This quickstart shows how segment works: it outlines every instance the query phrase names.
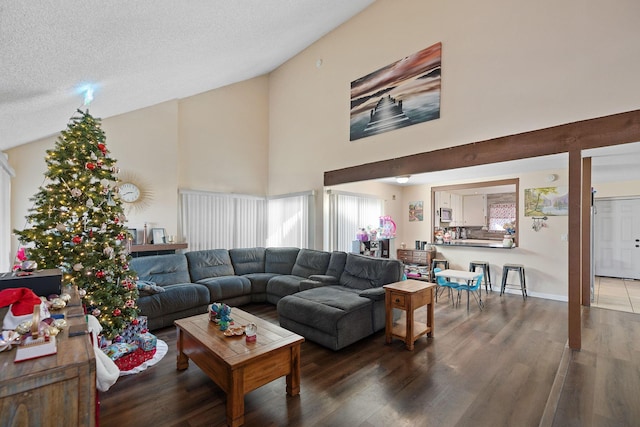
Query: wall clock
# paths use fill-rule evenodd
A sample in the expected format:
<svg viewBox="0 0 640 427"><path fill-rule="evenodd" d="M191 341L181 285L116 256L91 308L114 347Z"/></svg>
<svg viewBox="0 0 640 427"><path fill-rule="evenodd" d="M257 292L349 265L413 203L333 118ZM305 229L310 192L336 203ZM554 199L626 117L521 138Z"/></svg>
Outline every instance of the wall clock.
<svg viewBox="0 0 640 427"><path fill-rule="evenodd" d="M127 182L120 185L120 189L119 193L121 198L123 202L130 203L134 203L139 200L141 196L141 192L139 186L131 182Z"/></svg>
<svg viewBox="0 0 640 427"><path fill-rule="evenodd" d="M131 173L124 173L120 175L118 187L119 187L118 195L129 212L133 209L140 211L151 203L152 194L143 180Z"/></svg>

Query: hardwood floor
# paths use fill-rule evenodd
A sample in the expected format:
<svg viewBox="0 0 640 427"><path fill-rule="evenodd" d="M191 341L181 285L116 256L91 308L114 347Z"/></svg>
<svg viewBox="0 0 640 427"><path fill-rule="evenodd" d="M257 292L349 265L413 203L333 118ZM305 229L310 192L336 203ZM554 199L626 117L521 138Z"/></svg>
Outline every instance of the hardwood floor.
<svg viewBox="0 0 640 427"><path fill-rule="evenodd" d="M520 295L493 293L486 298L484 312L473 304L468 314L464 304L454 309L444 297L436 304L434 337L417 340L414 352L407 351L400 340L384 345L384 330L336 353L307 340L302 346L301 394L295 397L286 397L284 377L247 394L245 398L245 426L536 426L540 423L567 341L567 303L529 297L525 302ZM602 310L591 308L585 317L585 350L575 355L567 365L566 380L557 398L554 426L577 425L615 425L597 423L602 420L623 422L640 418L629 402L639 396L640 326L622 327L614 314L601 314ZM225 426L225 395L194 363L185 371L176 371L175 329L167 328L154 333L169 345L169 353L155 366L140 374L121 378L109 391L101 394L100 426ZM252 304L242 309L277 323L277 314L273 305ZM608 378L621 376L622 396ZM607 365L599 366L601 346L606 346ZM616 331L602 332L601 321L607 324Z"/></svg>

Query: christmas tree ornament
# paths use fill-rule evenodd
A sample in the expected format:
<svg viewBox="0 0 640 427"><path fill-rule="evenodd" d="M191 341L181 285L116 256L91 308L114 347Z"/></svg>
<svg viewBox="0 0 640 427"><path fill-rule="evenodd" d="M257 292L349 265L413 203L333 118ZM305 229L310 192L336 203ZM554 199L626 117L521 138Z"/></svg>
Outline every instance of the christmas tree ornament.
<svg viewBox="0 0 640 427"><path fill-rule="evenodd" d="M33 198L34 206L26 217L30 228L15 232L21 244L33 246L29 258L38 263L39 268L60 268L63 272L63 285L76 287L89 311L97 310L103 336L107 339L117 336L137 314L137 307L125 302L138 300L138 291L135 282L138 274L129 270L128 261L130 256L121 246L121 237L126 231L122 201L111 196L116 192L119 170L114 159L107 155L106 137L101 127L101 123L87 112L78 110L56 140L55 147L47 151L45 161L47 165L45 181Z"/></svg>

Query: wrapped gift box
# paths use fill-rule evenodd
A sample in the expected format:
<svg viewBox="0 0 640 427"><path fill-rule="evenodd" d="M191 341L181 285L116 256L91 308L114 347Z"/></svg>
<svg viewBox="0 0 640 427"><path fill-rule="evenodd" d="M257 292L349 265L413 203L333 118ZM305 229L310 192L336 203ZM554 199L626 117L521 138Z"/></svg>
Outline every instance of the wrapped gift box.
<svg viewBox="0 0 640 427"><path fill-rule="evenodd" d="M129 343L136 343L137 336L148 331L148 325L146 316L137 316L137 324L134 324L135 322L130 323L121 333L122 341Z"/></svg>
<svg viewBox="0 0 640 427"><path fill-rule="evenodd" d="M136 343L140 349L147 352L152 350L156 348L157 338L153 334L146 332L147 333L142 333L137 336Z"/></svg>

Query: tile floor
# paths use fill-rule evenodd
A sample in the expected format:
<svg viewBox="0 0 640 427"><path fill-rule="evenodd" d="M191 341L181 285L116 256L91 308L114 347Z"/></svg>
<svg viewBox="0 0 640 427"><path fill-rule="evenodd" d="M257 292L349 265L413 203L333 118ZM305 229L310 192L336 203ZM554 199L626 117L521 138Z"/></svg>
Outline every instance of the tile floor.
<svg viewBox="0 0 640 427"><path fill-rule="evenodd" d="M624 279L596 276L594 283L594 299L592 302L592 306L620 311L636 313L640 313L640 280Z"/></svg>

